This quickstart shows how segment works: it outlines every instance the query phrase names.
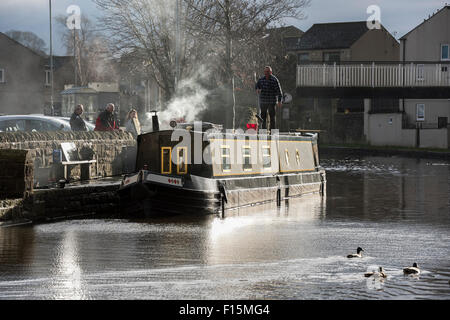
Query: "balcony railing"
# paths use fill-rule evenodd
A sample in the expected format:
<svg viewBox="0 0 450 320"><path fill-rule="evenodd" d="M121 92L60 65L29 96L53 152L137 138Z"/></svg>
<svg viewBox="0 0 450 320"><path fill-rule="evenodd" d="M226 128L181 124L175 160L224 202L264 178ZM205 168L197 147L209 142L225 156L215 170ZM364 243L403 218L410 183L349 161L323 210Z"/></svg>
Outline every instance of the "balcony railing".
<svg viewBox="0 0 450 320"><path fill-rule="evenodd" d="M439 62L437 63L410 63L384 64L380 63L340 64L303 64L297 66L297 87L366 87L370 88L391 87L450 87L450 62Z"/></svg>

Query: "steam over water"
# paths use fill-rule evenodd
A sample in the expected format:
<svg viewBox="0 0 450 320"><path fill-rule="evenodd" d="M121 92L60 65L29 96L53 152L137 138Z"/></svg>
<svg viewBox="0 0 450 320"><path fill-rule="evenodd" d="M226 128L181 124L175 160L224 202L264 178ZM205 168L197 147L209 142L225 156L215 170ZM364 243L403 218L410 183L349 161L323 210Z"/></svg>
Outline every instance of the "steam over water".
<svg viewBox="0 0 450 320"><path fill-rule="evenodd" d="M289 201L278 210L274 204L241 210L222 220L215 217L180 217L153 219L142 221L114 220L77 220L31 226L0 228L0 299L450 299L450 214L449 209L450 187L450 163L434 160L420 160L397 157L364 157L357 159L322 157L321 162L327 170L327 196L312 195ZM362 274L383 265L388 277L384 281L367 279ZM402 275L402 268L417 262L423 273L416 277ZM362 259L347 259L345 255L355 252L359 245L366 251Z"/></svg>

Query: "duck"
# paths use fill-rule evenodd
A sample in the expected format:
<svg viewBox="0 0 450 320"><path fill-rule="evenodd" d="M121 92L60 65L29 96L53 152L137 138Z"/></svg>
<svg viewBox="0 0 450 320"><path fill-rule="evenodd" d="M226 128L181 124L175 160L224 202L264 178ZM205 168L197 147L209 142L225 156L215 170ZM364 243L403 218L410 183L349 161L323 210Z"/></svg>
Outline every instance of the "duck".
<svg viewBox="0 0 450 320"><path fill-rule="evenodd" d="M365 277L369 277L373 276L377 277L386 278L387 276L385 272L384 271L383 267L380 266L378 272L369 272L364 274Z"/></svg>
<svg viewBox="0 0 450 320"><path fill-rule="evenodd" d="M403 268L403 273L406 274L413 274L417 275L420 274L420 270L416 262L414 262L412 267L407 267Z"/></svg>
<svg viewBox="0 0 450 320"><path fill-rule="evenodd" d="M362 255L361 251L365 251L360 247L357 248L357 252L355 255L355 253L347 255L347 258L361 258L362 256Z"/></svg>

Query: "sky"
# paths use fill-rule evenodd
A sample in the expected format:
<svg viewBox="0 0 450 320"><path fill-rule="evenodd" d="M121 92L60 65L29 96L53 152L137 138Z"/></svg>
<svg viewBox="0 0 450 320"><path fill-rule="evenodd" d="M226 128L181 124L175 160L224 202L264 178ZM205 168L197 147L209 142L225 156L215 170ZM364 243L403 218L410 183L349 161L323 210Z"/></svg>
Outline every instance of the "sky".
<svg viewBox="0 0 450 320"><path fill-rule="evenodd" d="M293 25L305 32L315 23L341 22L352 21L366 21L372 13L367 13L367 8L372 5L379 6L381 23L394 37L398 39L421 23L426 18L440 9L447 3L450 5L450 0L311 0L311 5L305 9L306 19L300 21L286 18L285 25ZM10 30L31 31L44 40L49 45L50 32L49 21L49 0L0 0L0 32L5 32ZM80 6L81 14L93 18L100 16L101 12L91 0L52 0L52 16L63 15L68 16L66 10L71 5ZM54 23L53 36L53 51L55 55L62 55L66 53L61 41L61 32L57 30Z"/></svg>

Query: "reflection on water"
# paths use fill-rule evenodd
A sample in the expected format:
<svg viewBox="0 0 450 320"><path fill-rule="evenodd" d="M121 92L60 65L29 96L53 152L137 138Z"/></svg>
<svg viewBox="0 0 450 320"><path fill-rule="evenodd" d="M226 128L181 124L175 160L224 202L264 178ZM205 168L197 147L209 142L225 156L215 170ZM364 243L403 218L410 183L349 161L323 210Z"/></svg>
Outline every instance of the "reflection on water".
<svg viewBox="0 0 450 320"><path fill-rule="evenodd" d="M450 295L450 264L448 259L450 252L450 167L448 163L402 158L365 157L349 159L332 157L322 159L322 164L327 170L327 196L310 195L285 201L279 209L274 203L231 211L225 219L214 217L177 217L130 221L124 220L76 220L42 225L0 228L0 299L412 299L448 299ZM417 261L423 272L417 277L403 275L402 268ZM388 277L384 279L365 278L363 273L378 269L382 265ZM346 255L354 252L359 245L366 250L362 259L347 259Z"/></svg>
<svg viewBox="0 0 450 320"><path fill-rule="evenodd" d="M55 267L52 273L60 275L58 281L62 282L59 285L64 288L64 295L60 296L60 292L55 292L55 298L65 299L63 298L74 299L81 299L85 298L82 285L82 272L79 264L78 245L77 233L71 230L64 233L60 246L57 250L57 254L55 263Z"/></svg>

